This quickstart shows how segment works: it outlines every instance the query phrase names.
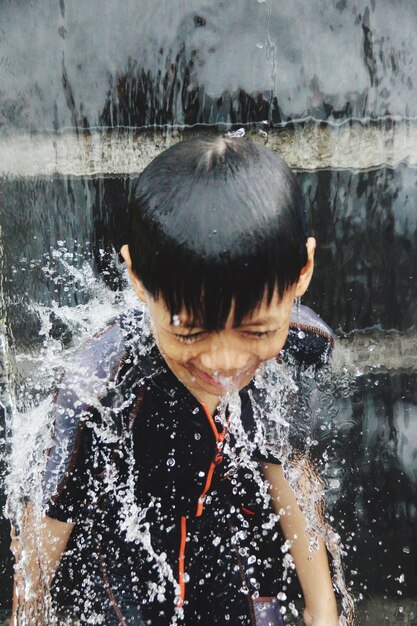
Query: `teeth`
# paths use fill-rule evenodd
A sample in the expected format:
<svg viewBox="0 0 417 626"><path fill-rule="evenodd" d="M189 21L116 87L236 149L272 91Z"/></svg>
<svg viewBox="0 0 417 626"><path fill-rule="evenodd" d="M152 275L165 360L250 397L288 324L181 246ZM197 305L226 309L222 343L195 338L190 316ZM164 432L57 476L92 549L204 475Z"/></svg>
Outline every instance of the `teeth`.
<svg viewBox="0 0 417 626"><path fill-rule="evenodd" d="M220 383L221 385L227 389L231 389L235 386L235 382L238 378L240 375L240 373L232 377L229 377L223 376L214 371L213 376L213 377L215 381Z"/></svg>

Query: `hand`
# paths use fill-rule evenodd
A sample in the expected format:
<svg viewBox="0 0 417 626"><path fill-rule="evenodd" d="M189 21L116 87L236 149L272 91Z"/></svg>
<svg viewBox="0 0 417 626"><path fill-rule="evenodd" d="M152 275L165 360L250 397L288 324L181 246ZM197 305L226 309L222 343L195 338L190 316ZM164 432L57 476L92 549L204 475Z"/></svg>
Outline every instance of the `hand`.
<svg viewBox="0 0 417 626"><path fill-rule="evenodd" d="M326 611L320 611L320 613L315 613L308 608L304 609L303 617L305 626L339 626L338 614L336 609L331 608Z"/></svg>

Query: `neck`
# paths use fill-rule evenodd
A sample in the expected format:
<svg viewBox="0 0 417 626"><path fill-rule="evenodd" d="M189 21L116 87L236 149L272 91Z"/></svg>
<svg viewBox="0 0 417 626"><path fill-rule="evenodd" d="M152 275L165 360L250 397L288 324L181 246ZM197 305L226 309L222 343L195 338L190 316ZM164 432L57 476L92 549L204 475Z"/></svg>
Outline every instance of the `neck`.
<svg viewBox="0 0 417 626"><path fill-rule="evenodd" d="M200 403L205 405L212 416L214 414L218 406L220 399L218 397L207 394L207 398L197 398L197 399Z"/></svg>

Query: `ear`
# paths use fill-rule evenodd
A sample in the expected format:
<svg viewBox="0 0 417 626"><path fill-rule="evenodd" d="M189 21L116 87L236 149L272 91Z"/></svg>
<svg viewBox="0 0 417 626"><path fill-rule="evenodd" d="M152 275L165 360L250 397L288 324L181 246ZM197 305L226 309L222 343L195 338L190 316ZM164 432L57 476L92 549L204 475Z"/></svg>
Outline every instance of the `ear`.
<svg viewBox="0 0 417 626"><path fill-rule="evenodd" d="M130 280L135 291L138 296L145 304L148 300L147 292L138 276L133 272L132 267L132 263L128 245L127 244L122 246L120 252L127 266L128 271Z"/></svg>
<svg viewBox="0 0 417 626"><path fill-rule="evenodd" d="M297 284L296 288L295 297L300 297L306 292L311 280L313 274L314 268L314 256L316 245L316 241L314 237L309 237L306 242L307 252L307 256L308 256L306 265L302 269Z"/></svg>

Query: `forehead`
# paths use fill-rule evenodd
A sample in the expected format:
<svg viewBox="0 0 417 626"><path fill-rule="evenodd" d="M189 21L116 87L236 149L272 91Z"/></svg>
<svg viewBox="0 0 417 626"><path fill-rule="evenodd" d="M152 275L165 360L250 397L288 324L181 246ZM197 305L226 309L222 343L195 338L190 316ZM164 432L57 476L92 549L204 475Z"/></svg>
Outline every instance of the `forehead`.
<svg viewBox="0 0 417 626"><path fill-rule="evenodd" d="M240 324L234 323L235 306L233 302L223 328L234 328L247 325L269 326L283 323L290 314L294 298L293 289L289 289L281 299L276 291L273 296L270 303L266 295L257 305L251 313L244 317ZM153 301L155 312L165 324L176 327L191 328L203 328L204 324L198 319L194 317L184 308L172 316L165 302L159 298Z"/></svg>

